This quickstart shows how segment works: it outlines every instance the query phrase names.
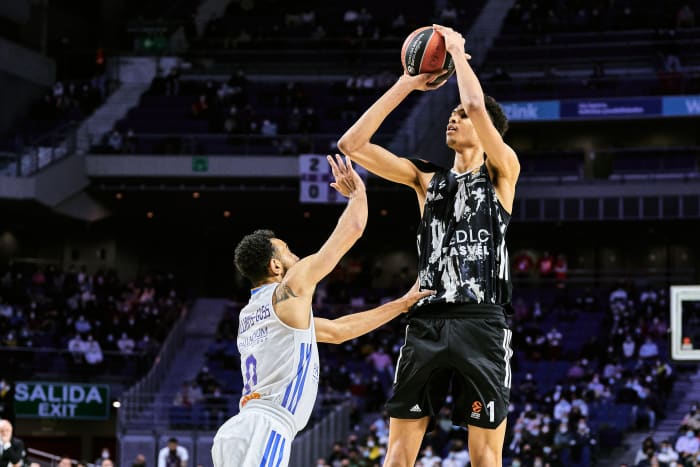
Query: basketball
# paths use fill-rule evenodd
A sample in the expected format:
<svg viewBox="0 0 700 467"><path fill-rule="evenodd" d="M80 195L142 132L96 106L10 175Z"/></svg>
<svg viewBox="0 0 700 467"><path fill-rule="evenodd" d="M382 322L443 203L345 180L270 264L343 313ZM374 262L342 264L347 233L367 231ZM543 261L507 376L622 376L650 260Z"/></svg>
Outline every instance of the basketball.
<svg viewBox="0 0 700 467"><path fill-rule="evenodd" d="M404 70L410 75L413 76L423 73L433 73L448 69L449 73L436 79L433 83L439 83L449 78L454 72L454 63L451 56L446 50L444 38L431 26L417 29L408 35L403 44L401 54L401 59Z"/></svg>

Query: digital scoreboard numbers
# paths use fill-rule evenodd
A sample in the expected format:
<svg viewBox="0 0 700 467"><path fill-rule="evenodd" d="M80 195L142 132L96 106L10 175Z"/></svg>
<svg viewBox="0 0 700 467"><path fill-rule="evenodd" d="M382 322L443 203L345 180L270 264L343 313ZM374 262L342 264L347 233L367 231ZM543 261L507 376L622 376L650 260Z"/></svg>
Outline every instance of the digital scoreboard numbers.
<svg viewBox="0 0 700 467"><path fill-rule="evenodd" d="M347 200L329 185L334 180L331 169L325 155L309 154L299 155L300 194L299 199L301 203L310 204L338 204L345 203ZM353 164L354 169L366 182L367 172L363 167Z"/></svg>

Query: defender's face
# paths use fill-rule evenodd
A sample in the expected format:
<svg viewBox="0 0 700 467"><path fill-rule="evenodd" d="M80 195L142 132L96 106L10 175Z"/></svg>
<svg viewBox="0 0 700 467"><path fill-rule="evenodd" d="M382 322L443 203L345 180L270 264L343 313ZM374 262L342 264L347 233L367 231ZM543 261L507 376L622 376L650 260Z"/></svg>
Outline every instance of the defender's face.
<svg viewBox="0 0 700 467"><path fill-rule="evenodd" d="M275 252L273 259L277 259L282 265L283 269L282 275L284 276L288 270L290 268L300 260L295 254L293 254L287 244L283 241L274 237L271 241L273 245Z"/></svg>
<svg viewBox="0 0 700 467"><path fill-rule="evenodd" d="M459 105L451 112L446 129L446 145L452 149L456 149L457 145L473 145L476 135L473 125L462 105Z"/></svg>

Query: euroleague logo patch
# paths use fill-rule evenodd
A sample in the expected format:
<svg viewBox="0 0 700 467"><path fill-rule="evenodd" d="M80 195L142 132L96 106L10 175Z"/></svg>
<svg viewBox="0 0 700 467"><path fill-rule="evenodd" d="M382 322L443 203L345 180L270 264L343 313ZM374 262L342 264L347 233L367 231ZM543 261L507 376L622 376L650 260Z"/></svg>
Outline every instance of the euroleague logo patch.
<svg viewBox="0 0 700 467"><path fill-rule="evenodd" d="M483 407L483 404L479 401L474 401L472 404L472 411L470 417L476 419L480 419L481 415L481 411Z"/></svg>

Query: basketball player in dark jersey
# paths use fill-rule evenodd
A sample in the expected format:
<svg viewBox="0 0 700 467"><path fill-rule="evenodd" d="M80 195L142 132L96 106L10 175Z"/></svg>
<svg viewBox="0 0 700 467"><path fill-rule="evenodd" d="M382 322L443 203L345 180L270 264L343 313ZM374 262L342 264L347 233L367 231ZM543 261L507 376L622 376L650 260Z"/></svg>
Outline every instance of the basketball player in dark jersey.
<svg viewBox="0 0 700 467"><path fill-rule="evenodd" d="M412 187L416 192L422 217L417 236L419 255L419 278L421 288L436 290L436 294L419 301L411 311L404 344L398 360L392 396L387 403L390 418L390 434L385 466L413 466L426 430L444 403L450 385L454 402L453 422L469 425L468 444L472 466L501 467L511 380L511 332L506 324L505 311L511 300L511 278L505 238L520 168L516 153L502 139L508 124L504 112L492 98L484 96L480 83L469 64L463 36L452 29L435 25L436 30L445 37L447 49L455 61L460 103L451 113L446 128L446 144L455 151L454 165L446 170L425 161L402 158L371 142L371 138L385 118L414 90L433 90L446 83L430 84L439 74L403 75L345 134L338 143L340 149L354 161L383 178Z"/></svg>

